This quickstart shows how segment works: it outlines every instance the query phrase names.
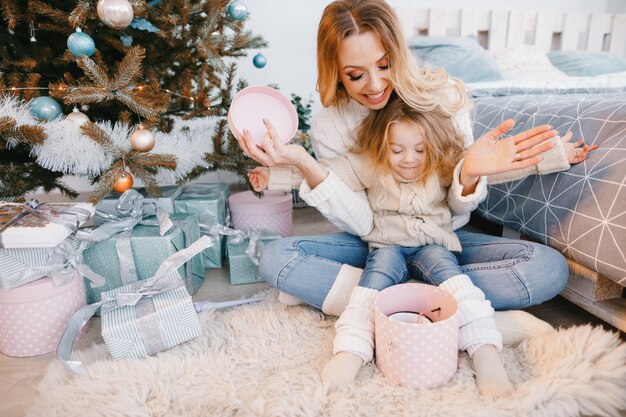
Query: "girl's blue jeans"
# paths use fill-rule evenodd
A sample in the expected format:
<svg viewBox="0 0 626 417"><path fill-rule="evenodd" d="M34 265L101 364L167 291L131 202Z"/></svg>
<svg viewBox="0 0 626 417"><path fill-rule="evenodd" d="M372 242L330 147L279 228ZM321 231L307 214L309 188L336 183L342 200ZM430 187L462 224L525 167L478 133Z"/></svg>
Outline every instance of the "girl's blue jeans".
<svg viewBox="0 0 626 417"><path fill-rule="evenodd" d="M418 247L402 247L394 246L372 249L368 254L359 285L371 289L382 290L393 285L407 282L411 278L437 285L441 284L449 278L463 273L457 258L454 253L439 245L432 244Z"/></svg>
<svg viewBox="0 0 626 417"><path fill-rule="evenodd" d="M568 268L566 260L558 251L541 244L527 241L515 240L483 234L456 230L463 250L459 253L452 253L444 249L455 258L461 273L468 275L475 285L481 289L496 310L517 309L539 304L554 297L564 289L568 276ZM279 239L267 245L260 258L260 273L263 278L283 292L293 295L320 309L343 264L364 268L369 251L367 244L358 237L341 231L341 233L305 237L301 236ZM408 266L410 276L432 284L441 284L441 268L449 266L450 259L441 259L432 251L423 251L424 257L416 256Z"/></svg>

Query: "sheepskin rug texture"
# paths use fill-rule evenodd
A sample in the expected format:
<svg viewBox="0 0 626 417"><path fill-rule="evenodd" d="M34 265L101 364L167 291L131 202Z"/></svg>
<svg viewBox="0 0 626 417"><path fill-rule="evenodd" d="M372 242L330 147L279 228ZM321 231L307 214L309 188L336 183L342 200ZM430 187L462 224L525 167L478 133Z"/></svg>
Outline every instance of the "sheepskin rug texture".
<svg viewBox="0 0 626 417"><path fill-rule="evenodd" d="M277 302L275 291L268 291L266 301L225 310L201 313L203 336L144 360L111 360L104 345L96 344L72 356L84 362L88 370L85 375L70 377L58 361L53 361L38 388L40 395L27 411L27 416L130 416L134 417L259 416L326 416L330 417L369 416L499 416L541 416L550 417L586 415L619 416L621 410L626 410L626 343L621 342L617 334L589 326L562 329L550 335L527 340L515 347L505 347L502 353L509 374L517 389L511 397L488 401L478 394L468 355L460 354L458 372L448 384L441 388L430 390L409 389L394 385L371 363L363 367L353 385L328 393L320 379L320 371L331 356L335 319L306 306L287 307Z"/></svg>

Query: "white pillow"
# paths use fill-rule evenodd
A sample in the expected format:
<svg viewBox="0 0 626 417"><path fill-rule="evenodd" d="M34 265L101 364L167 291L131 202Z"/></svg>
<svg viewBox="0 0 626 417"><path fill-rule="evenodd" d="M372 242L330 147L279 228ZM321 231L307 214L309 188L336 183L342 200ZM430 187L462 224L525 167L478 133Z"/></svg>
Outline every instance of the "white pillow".
<svg viewBox="0 0 626 417"><path fill-rule="evenodd" d="M564 78L569 77L565 73L557 69L550 61L546 53L537 47L528 45L522 45L495 52L491 52L491 56L497 63L504 80L547 80L557 78Z"/></svg>

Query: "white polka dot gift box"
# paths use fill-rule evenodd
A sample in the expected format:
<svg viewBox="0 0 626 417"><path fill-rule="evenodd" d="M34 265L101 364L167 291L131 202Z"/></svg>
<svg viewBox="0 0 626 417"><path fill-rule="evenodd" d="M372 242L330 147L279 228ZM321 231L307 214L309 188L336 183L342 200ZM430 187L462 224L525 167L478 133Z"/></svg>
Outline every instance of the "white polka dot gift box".
<svg viewBox="0 0 626 417"><path fill-rule="evenodd" d="M456 373L458 362L458 313L456 300L448 293L434 286L416 283L407 283L389 287L379 293L375 302L375 330L376 364L386 377L400 385L415 388L435 388L445 385Z"/></svg>
<svg viewBox="0 0 626 417"><path fill-rule="evenodd" d="M293 204L291 194L273 191L265 191L261 197L256 197L252 191L246 191L232 194L228 200L232 223L234 228L245 232L249 232L255 230L279 234L284 237L293 235Z"/></svg>
<svg viewBox="0 0 626 417"><path fill-rule="evenodd" d="M6 355L18 357L27 357L45 354L55 350L62 335L69 317L77 310L86 304L86 300L83 282L83 278L80 274L76 274L71 282L58 286L54 285L52 278L46 277L8 291L0 292L0 352ZM78 336L82 336L89 327L84 327Z"/></svg>

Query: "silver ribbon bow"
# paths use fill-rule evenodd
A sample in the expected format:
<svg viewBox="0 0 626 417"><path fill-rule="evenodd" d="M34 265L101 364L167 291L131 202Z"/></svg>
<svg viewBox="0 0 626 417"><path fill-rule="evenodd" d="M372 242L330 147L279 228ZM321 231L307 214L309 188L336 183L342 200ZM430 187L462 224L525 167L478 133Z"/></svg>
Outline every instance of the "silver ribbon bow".
<svg viewBox="0 0 626 417"><path fill-rule="evenodd" d="M105 219L105 223L90 231L82 230L77 232L76 238L80 240L91 244L105 240L117 235L116 244L116 250L120 266L120 276L123 284L127 284L138 280L136 269L131 247L132 230L138 224L154 226L158 225L162 236L173 226L168 214L156 206L157 219L148 219L145 213L144 197L133 188L121 194L116 207L118 215L111 214L96 210L99 216Z"/></svg>

